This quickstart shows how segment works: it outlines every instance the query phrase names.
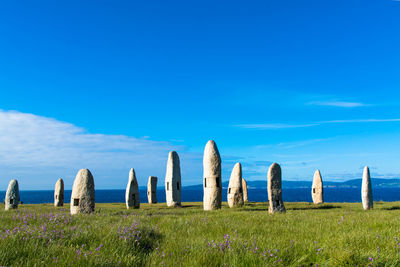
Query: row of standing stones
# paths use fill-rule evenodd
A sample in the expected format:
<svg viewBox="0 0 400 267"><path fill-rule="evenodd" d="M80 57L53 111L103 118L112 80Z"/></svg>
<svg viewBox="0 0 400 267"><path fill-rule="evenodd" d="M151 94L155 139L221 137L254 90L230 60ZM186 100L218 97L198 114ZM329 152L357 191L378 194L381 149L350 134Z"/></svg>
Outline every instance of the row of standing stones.
<svg viewBox="0 0 400 267"><path fill-rule="evenodd" d="M203 161L203 186L204 190L203 205L204 210L215 210L221 208L222 198L221 163L221 158L217 147L214 141L210 140L205 147ZM88 169L80 169L74 181L71 197L70 208L70 214L89 213L95 212L95 189L93 176ZM181 180L180 161L177 152L171 151L168 156L167 168L165 180L166 202L169 207L181 207ZM286 212L282 197L282 179L281 168L279 164L273 163L270 167L268 173L268 185L269 213ZM248 200L247 184L246 180L242 178L242 167L240 163L236 163L232 171L229 182L227 200L230 208L243 206ZM127 209L140 207L139 188L134 169L131 169L129 175L125 198ZM362 189L362 203L365 210L373 208L372 188L369 169L366 165L363 172ZM18 182L15 180L11 180L6 193L5 202L5 210L16 209L20 200ZM324 202L323 197L323 184L321 174L319 170L314 173L312 188L312 199L314 204L321 204ZM58 207L63 206L64 200L64 183L61 178L56 182L54 196L54 206ZM147 191L148 201L150 204L157 203L156 193L157 181L157 177L151 175L148 180Z"/></svg>

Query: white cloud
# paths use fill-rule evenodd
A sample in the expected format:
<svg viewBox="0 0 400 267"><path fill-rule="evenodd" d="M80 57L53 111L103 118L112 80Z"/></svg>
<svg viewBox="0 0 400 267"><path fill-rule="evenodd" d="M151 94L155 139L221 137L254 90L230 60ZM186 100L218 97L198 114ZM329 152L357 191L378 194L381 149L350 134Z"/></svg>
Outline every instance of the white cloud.
<svg viewBox="0 0 400 267"><path fill-rule="evenodd" d="M137 138L120 135L109 135L88 133L84 129L71 124L40 116L12 111L6 112L0 110L0 159L1 163L11 166L18 166L22 165L31 167L38 166L68 166L72 164L82 165L91 164L97 165L111 160L119 163L112 163L119 166L124 165L124 163L139 159L145 155L152 155L152 158L162 156L173 148L171 144L164 142L151 141L146 138ZM125 158L127 153L129 159Z"/></svg>
<svg viewBox="0 0 400 267"><path fill-rule="evenodd" d="M59 176L67 179L66 185L72 184L76 171L81 168L88 168L99 177L99 188L124 188L128 177L129 168L134 167L143 186L149 175L165 176L165 169L168 152L172 150L182 151L183 146L176 146L167 142L153 141L146 138L138 138L122 135L110 135L89 133L84 129L68 123L45 117L14 111L0 111L0 185L4 189L11 178L22 179L21 187L38 188L51 188ZM195 160L191 155L183 155L184 158L189 158L189 167Z"/></svg>
<svg viewBox="0 0 400 267"><path fill-rule="evenodd" d="M336 107L351 108L358 107L367 106L369 105L359 102L355 102L337 101L314 101L308 103L309 105L328 106Z"/></svg>

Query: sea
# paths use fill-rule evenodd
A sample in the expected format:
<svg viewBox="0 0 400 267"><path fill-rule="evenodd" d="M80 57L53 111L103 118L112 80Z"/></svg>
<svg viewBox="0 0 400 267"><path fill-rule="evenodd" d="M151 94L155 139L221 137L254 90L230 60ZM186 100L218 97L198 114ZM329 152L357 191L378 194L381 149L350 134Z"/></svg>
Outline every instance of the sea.
<svg viewBox="0 0 400 267"><path fill-rule="evenodd" d="M361 202L361 188L356 187L346 188L324 188L324 202ZM30 204L53 203L54 195L54 191L50 190L26 190L20 191L20 200L25 204ZM95 190L95 197L96 203L125 203L125 189L116 189L114 190ZM282 191L283 200L287 202L312 202L310 188L287 188ZM375 188L373 192L374 201L383 201L387 202L396 201L400 201L400 188ZM199 189L188 189L182 188L182 202L203 202L203 190ZM248 188L248 195L249 201L260 202L268 202L267 193L265 188L262 189ZM146 188L140 188L139 193L141 203L147 203L147 197ZM165 193L164 189L158 189L157 194L157 201L160 203L165 202ZM68 203L71 195L71 190L65 190L65 194L64 198ZM223 187L222 198L224 202L227 198L227 189ZM5 191L0 191L0 199L4 201Z"/></svg>

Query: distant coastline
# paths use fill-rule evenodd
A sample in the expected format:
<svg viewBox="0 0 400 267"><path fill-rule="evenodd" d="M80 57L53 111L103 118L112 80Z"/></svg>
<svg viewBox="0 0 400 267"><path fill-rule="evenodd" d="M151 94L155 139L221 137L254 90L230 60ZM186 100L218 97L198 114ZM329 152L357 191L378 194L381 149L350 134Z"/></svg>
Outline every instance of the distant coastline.
<svg viewBox="0 0 400 267"><path fill-rule="evenodd" d="M328 181L324 181L323 184L324 188L361 188L362 178L358 179L353 179L341 182ZM373 189L384 188L400 188L400 179L387 178L371 178L372 184ZM312 180L307 181L303 180L298 181L282 180L282 189L306 189L311 188ZM247 184L249 189L267 189L267 179L263 180L247 180ZM183 190L202 190L203 186L202 184L192 185L185 185L184 180L182 186ZM101 190L114 191L125 190L125 188L102 188L96 187L96 191ZM20 189L20 191L51 191L54 189ZM165 190L163 181L159 181L159 186L157 186L157 190ZM227 189L229 181L223 181L222 184L223 188ZM139 186L139 190L147 190L147 186ZM6 187L2 190L0 190L0 194L5 192ZM71 188L66 188L67 190Z"/></svg>
<svg viewBox="0 0 400 267"><path fill-rule="evenodd" d="M358 179L353 179L342 182L326 181L323 182L324 188L361 188L362 178ZM371 178L373 188L400 188L400 179ZM284 189L293 188L291 189L300 188L311 188L312 180L308 181L294 181L282 180L282 188ZM247 184L249 189L267 189L267 180L247 180ZM191 189L195 189L199 190L203 186L199 184L200 185L182 186L185 188ZM228 181L224 181L222 184L224 188L228 186Z"/></svg>
<svg viewBox="0 0 400 267"><path fill-rule="evenodd" d="M324 196L325 202L335 203L340 202L361 202L361 179L355 179L343 182L326 182L324 185ZM373 189L373 197L374 201L382 201L387 202L396 201L400 201L400 179L372 179ZM311 181L283 181L283 201L288 202L312 202L311 195ZM53 203L54 199L54 190L20 190L21 201L25 204ZM125 203L125 189L96 189L95 198L96 196L96 203ZM267 196L266 181L248 181L249 200L255 202L267 202ZM183 186L182 195L182 202L203 202L203 190L202 185L194 185L192 186ZM165 203L165 193L164 186L157 188L157 199L159 203ZM140 203L147 203L146 187L139 187ZM226 202L227 194L227 185L226 181L223 185L222 199ZM67 203L70 201L71 189L65 189L65 199ZM4 200L5 195L5 191L0 191L0 201Z"/></svg>

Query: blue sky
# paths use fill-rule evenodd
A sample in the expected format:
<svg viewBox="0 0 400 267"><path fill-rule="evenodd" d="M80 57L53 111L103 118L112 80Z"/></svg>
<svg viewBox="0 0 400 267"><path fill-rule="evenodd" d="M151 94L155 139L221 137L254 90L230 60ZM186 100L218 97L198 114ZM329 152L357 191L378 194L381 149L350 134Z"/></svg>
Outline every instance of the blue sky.
<svg viewBox="0 0 400 267"><path fill-rule="evenodd" d="M400 177L400 144L399 140L400 120L400 1L375 1L302 1L130 1L2 1L0 7L0 188L5 188L11 178L19 179L21 189L51 189L59 176L63 177L68 188L79 168L89 168L94 173L97 188L125 188L130 167L135 168L141 185L145 185L149 174L164 178L168 151L174 149L181 157L182 178L185 185L202 183L202 150L209 139L215 140L223 157L223 180L227 180L235 161L243 162L243 176L250 180L266 179L267 168L273 161L282 164L284 180L311 180L314 170L319 168L325 180L343 180L360 177L363 165L369 165L373 177Z"/></svg>

